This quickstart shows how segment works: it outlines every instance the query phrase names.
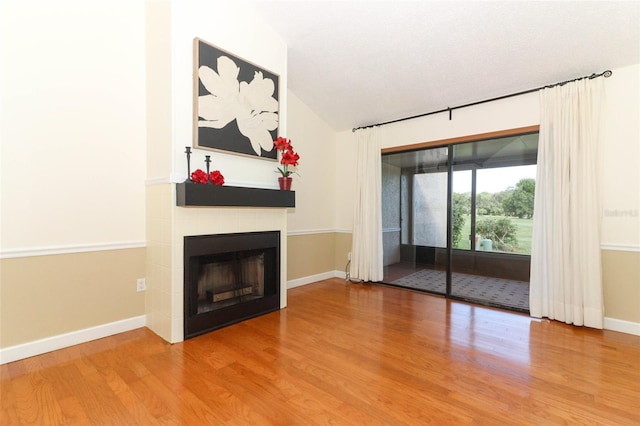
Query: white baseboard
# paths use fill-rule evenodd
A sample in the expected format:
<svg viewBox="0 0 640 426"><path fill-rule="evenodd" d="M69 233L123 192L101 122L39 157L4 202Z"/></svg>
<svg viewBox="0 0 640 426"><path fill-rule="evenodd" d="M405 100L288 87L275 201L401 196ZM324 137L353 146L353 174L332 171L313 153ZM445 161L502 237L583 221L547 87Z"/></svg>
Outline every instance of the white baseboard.
<svg viewBox="0 0 640 426"><path fill-rule="evenodd" d="M335 277L340 278L345 278L345 273L340 271L334 270L336 271L330 271L323 273L305 277L293 280L287 281L287 289L289 289L313 283L319 281Z"/></svg>
<svg viewBox="0 0 640 426"><path fill-rule="evenodd" d="M344 279L346 280L346 273L345 271L335 270L332 272L334 273L334 277Z"/></svg>
<svg viewBox="0 0 640 426"><path fill-rule="evenodd" d="M640 323L633 322L612 318L604 317L604 329L614 331L640 336Z"/></svg>
<svg viewBox="0 0 640 426"><path fill-rule="evenodd" d="M0 365L42 354L67 347L83 343L124 332L143 327L146 325L146 315L135 317L93 327L63 334L22 344L0 349Z"/></svg>

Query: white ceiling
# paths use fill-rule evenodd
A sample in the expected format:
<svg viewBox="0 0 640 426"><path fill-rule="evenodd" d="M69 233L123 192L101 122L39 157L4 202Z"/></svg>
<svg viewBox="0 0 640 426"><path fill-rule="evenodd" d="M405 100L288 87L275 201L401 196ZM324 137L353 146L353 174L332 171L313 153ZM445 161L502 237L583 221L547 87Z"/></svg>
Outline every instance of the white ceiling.
<svg viewBox="0 0 640 426"><path fill-rule="evenodd" d="M288 88L336 130L344 130L471 103L624 66L640 63L640 1L617 2L609 1L584 2L570 1L326 1L312 0L285 1L251 0L263 16L281 35L288 45Z"/></svg>

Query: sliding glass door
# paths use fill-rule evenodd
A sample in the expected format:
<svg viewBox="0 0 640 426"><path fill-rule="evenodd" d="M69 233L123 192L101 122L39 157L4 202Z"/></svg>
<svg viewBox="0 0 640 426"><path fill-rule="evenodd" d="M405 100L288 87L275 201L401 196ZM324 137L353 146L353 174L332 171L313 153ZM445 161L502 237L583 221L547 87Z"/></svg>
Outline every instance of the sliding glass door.
<svg viewBox="0 0 640 426"><path fill-rule="evenodd" d="M445 295L449 297L528 312L528 291L531 232L538 134L535 133L383 155L383 230L385 272L384 283Z"/></svg>
<svg viewBox="0 0 640 426"><path fill-rule="evenodd" d="M456 298L528 312L530 250L535 182L538 134L530 134L511 137L453 145L452 171L453 175L452 196L453 204L452 213L453 225L451 291L450 295Z"/></svg>
<svg viewBox="0 0 640 426"><path fill-rule="evenodd" d="M446 275L448 260L447 248L448 210L448 147L426 150L414 151L384 156L382 169L383 205L383 235L385 275L384 281L396 285L442 294L446 293Z"/></svg>

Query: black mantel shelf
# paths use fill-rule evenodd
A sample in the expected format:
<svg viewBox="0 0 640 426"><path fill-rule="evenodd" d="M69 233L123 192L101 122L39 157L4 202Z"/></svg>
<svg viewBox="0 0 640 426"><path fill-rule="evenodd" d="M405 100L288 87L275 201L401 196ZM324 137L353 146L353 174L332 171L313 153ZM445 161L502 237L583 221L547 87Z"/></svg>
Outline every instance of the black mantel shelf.
<svg viewBox="0 0 640 426"><path fill-rule="evenodd" d="M295 207L295 192L293 191L227 186L218 186L210 184L198 184L190 182L176 183L177 206L188 207L192 206L211 207L221 206L234 207Z"/></svg>

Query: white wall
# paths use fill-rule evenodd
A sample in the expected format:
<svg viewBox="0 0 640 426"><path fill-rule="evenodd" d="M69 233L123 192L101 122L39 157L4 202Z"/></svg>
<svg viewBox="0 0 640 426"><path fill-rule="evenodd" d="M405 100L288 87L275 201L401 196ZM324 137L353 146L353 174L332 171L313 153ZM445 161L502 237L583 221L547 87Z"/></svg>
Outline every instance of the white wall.
<svg viewBox="0 0 640 426"><path fill-rule="evenodd" d="M144 0L122 0L103 2L77 0L55 1L20 0L0 2L0 50L2 69L0 96L2 229L2 254L35 248L89 245L144 241L145 99Z"/></svg>
<svg viewBox="0 0 640 426"><path fill-rule="evenodd" d="M193 38L198 37L243 59L279 75L279 95L280 111L279 134L286 135L287 129L287 46L274 30L255 13L250 5L243 1L233 0L228 1L182 0L172 2L173 78L174 97L173 104L174 123L173 182L185 181L187 172L185 146L192 146L193 100ZM277 166L276 161L204 150L194 150L191 160L192 170L205 168L204 155L211 155L212 163L212 170L217 169L223 174L227 185L277 188L277 176L274 172Z"/></svg>
<svg viewBox="0 0 640 426"><path fill-rule="evenodd" d="M339 175L340 171L334 169L335 146L335 132L299 99L290 91L288 97L289 105L288 112L289 132L286 137L290 138L294 147L301 157L297 174L292 175L294 180L292 190L296 191L296 207L288 210L288 225L289 233L298 233L334 231L334 215L336 191L342 191L341 186L337 186L333 175Z"/></svg>
<svg viewBox="0 0 640 426"><path fill-rule="evenodd" d="M602 155L603 197L603 214L602 243L608 245L630 246L640 250L640 64L613 70L613 76L606 80L606 96L605 100Z"/></svg>
<svg viewBox="0 0 640 426"><path fill-rule="evenodd" d="M603 145L606 149L603 154L602 188L604 196L603 205L604 212L602 241L603 245L622 245L637 249L640 245L640 127L640 88L640 64L613 70L613 76L605 81L606 102L604 108ZM438 114L381 127L384 148L516 128L539 124L539 100L537 92L453 111L453 119L449 121L447 113ZM353 202L352 197L354 135L350 130L337 134L336 168L348 184L336 195L337 204L341 206L340 211L336 213L336 227L346 229L352 229ZM614 216L610 212L620 212L621 216Z"/></svg>

